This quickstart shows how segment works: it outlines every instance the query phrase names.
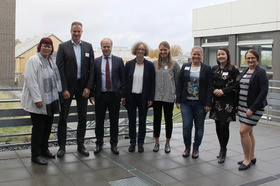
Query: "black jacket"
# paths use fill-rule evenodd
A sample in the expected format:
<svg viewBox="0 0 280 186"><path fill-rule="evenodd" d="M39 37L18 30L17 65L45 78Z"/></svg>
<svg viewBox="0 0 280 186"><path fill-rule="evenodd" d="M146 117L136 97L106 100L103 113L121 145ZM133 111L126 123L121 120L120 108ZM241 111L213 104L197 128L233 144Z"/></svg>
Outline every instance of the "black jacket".
<svg viewBox="0 0 280 186"><path fill-rule="evenodd" d="M201 63L201 67L199 81L199 101L203 106L207 106L211 107L212 105L213 86L212 77L212 71L210 66L205 64ZM190 76L190 70L187 70L186 67L190 67L192 63L187 63L182 66L179 76L178 81L178 85L176 91L176 103L179 103L186 102L188 84Z"/></svg>
<svg viewBox="0 0 280 186"><path fill-rule="evenodd" d="M268 77L265 70L258 65L257 66L254 72L253 73L249 83L248 93L247 100L247 105L249 109L253 112L255 112L260 109L264 108L267 104L267 100L266 99L268 91L268 86L269 84ZM249 68L245 68L241 74L240 79L245 75ZM240 80L239 83L240 85ZM238 88L240 87L239 85Z"/></svg>
<svg viewBox="0 0 280 186"><path fill-rule="evenodd" d="M147 107L148 101L154 101L155 89L155 71L153 63L145 59L144 61L144 65L143 84L142 95L143 107ZM126 104L126 108L129 108L132 100L132 94L133 76L134 72L136 63L136 59L134 59L132 60L127 62L125 66L126 86L125 90Z"/></svg>

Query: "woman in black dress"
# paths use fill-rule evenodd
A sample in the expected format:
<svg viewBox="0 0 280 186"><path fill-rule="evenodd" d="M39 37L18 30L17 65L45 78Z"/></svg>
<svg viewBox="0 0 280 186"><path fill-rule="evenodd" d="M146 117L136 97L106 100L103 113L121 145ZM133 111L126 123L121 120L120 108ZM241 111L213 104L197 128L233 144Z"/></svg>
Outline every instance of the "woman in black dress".
<svg viewBox="0 0 280 186"><path fill-rule="evenodd" d="M229 138L229 127L230 121L236 121L236 95L237 83L238 85L237 79L239 75L239 70L232 65L231 66L231 62L229 50L225 47L220 47L217 52L217 65L213 67L212 66L213 84L214 88L213 105L212 109L210 113L210 118L214 119L216 124L216 131L220 146L220 151L218 157L218 163L222 163L225 161L227 149L227 146Z"/></svg>

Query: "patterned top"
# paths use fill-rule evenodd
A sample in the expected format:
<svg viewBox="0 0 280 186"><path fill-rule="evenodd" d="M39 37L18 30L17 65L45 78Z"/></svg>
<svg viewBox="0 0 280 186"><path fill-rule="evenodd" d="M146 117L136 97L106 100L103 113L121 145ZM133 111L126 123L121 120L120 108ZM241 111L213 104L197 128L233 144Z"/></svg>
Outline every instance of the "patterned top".
<svg viewBox="0 0 280 186"><path fill-rule="evenodd" d="M172 103L175 101L175 93L177 84L177 80L180 72L180 68L179 64L175 61L174 60L172 64L169 69L167 60L166 60L162 62L162 66L161 69L158 69L157 66L158 65L158 61L155 61L154 64L155 69L156 73L155 82L155 94L154 101L160 101Z"/></svg>
<svg viewBox="0 0 280 186"><path fill-rule="evenodd" d="M199 100L199 81L201 66L191 66L190 69L190 79L188 83L188 87L187 98L185 99L190 100Z"/></svg>
<svg viewBox="0 0 280 186"><path fill-rule="evenodd" d="M210 112L210 118L218 121L225 122L235 121L236 119L236 110L237 102L236 104L237 93L237 89L238 81L240 74L239 70L234 66L233 65L231 70L229 70L221 69L219 65L217 65L212 67L213 85L214 89L221 89L224 93L223 95L219 97L214 95L213 98L213 103L212 108Z"/></svg>
<svg viewBox="0 0 280 186"><path fill-rule="evenodd" d="M241 78L240 82L239 87L240 85L239 97L238 108L239 118L240 122L245 124L255 126L263 114L264 110L263 108L259 110L258 110L249 118L246 117L246 111L249 109L247 105L247 100L249 85L249 83L253 73L247 73Z"/></svg>

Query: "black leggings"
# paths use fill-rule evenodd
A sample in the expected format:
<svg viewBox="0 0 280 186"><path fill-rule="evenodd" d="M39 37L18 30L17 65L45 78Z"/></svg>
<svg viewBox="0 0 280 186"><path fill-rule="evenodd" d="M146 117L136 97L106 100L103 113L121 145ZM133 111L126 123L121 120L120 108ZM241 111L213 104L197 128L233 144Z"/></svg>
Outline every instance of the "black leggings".
<svg viewBox="0 0 280 186"><path fill-rule="evenodd" d="M172 119L173 113L174 103L165 102L159 101L155 101L153 102L154 120L153 126L154 128L154 137L159 139L161 127L162 111L162 107L164 111L164 116L166 124L166 138L170 139L172 135L173 124L173 120Z"/></svg>
<svg viewBox="0 0 280 186"><path fill-rule="evenodd" d="M229 126L230 122L224 122L215 120L216 126L216 131L217 135L220 145L221 148L226 148L229 140Z"/></svg>

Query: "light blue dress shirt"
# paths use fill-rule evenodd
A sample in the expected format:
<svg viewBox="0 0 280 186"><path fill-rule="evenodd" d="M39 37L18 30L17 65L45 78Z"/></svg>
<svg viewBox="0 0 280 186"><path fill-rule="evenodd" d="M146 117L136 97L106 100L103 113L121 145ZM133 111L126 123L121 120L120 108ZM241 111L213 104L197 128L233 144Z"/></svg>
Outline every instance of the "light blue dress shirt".
<svg viewBox="0 0 280 186"><path fill-rule="evenodd" d="M101 70L102 80L102 92L106 92L107 91L106 86L106 62L107 64L106 56L103 55L102 58ZM108 55L109 65L110 77L111 87L111 91L112 89L112 72L111 74L112 70L112 55L110 55L109 57Z"/></svg>
<svg viewBox="0 0 280 186"><path fill-rule="evenodd" d="M73 48L75 53L77 64L77 79L80 79L81 77L81 40L79 44L76 44L71 38L71 40L73 44Z"/></svg>

